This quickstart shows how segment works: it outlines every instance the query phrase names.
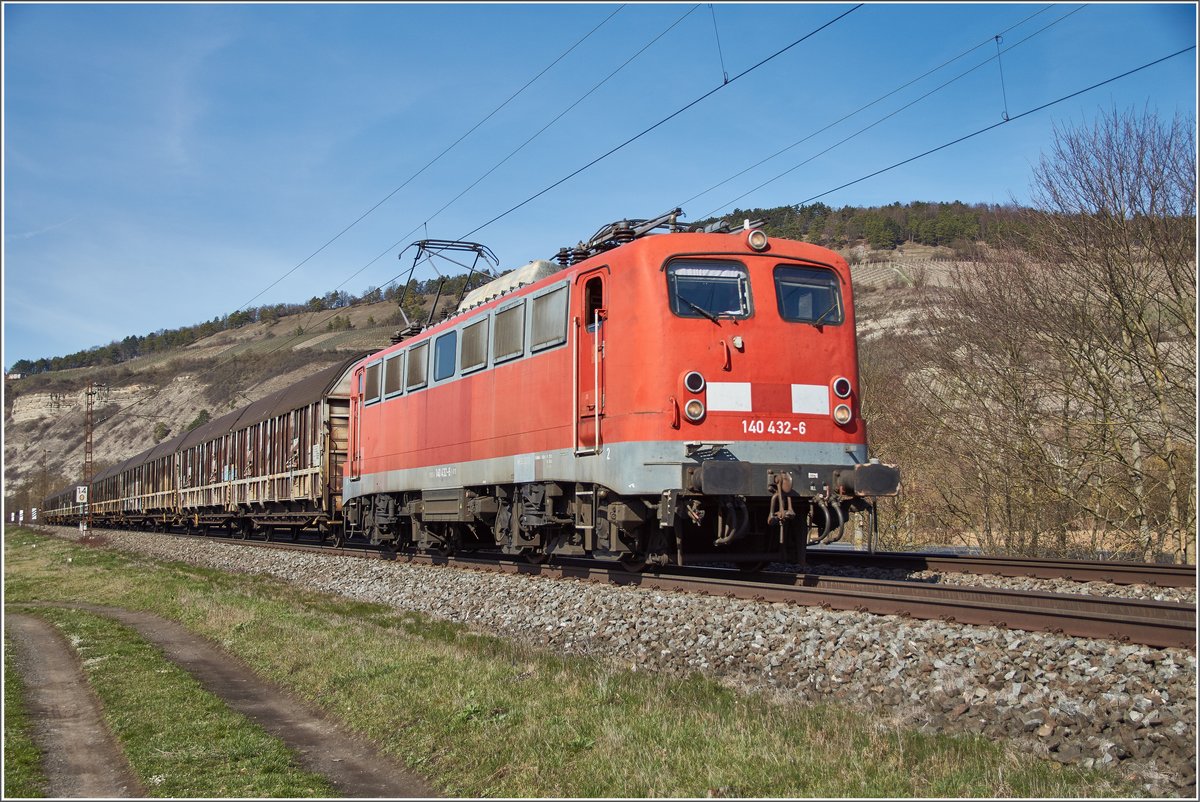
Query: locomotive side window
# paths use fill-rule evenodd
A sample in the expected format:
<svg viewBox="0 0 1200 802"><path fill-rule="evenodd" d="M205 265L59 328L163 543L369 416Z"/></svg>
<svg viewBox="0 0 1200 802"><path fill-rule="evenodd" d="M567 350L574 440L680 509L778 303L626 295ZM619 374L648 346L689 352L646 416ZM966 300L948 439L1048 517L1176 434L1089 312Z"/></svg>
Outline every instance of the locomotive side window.
<svg viewBox="0 0 1200 802"><path fill-rule="evenodd" d="M424 342L409 349L407 362L406 389L411 391L425 386L427 382L428 350L428 342Z"/></svg>
<svg viewBox="0 0 1200 802"><path fill-rule="evenodd" d="M434 381L441 381L454 375L456 366L455 362L457 350L457 331L452 331L437 338L434 348Z"/></svg>
<svg viewBox="0 0 1200 802"><path fill-rule="evenodd" d="M495 329L493 349L493 361L498 362L520 356L524 349L524 306L523 302L495 314Z"/></svg>
<svg viewBox="0 0 1200 802"><path fill-rule="evenodd" d="M837 325L843 323L844 317L839 283L836 273L825 269L780 265L775 268L774 275L779 313L784 320L819 325Z"/></svg>
<svg viewBox="0 0 1200 802"><path fill-rule="evenodd" d="M716 321L718 317L739 318L748 318L751 311L751 303L748 273L745 267L739 263L708 260L677 260L670 263L667 268L668 284L672 311L679 317L705 317Z"/></svg>
<svg viewBox="0 0 1200 802"><path fill-rule="evenodd" d="M589 331L594 331L597 324L597 313L604 308L603 291L603 279L599 276L595 276L586 282L584 290L586 301L585 317L584 324Z"/></svg>
<svg viewBox="0 0 1200 802"><path fill-rule="evenodd" d="M384 371L384 394L386 398L402 392L402 367L403 363L402 354L397 354L386 360Z"/></svg>
<svg viewBox="0 0 1200 802"><path fill-rule="evenodd" d="M466 373L486 366L487 358L488 318L485 317L463 329L461 364L462 373Z"/></svg>
<svg viewBox="0 0 1200 802"><path fill-rule="evenodd" d="M382 366L382 362L377 362L367 367L365 373L365 380L364 403L370 403L378 401L380 396L380 375Z"/></svg>
<svg viewBox="0 0 1200 802"><path fill-rule="evenodd" d="M531 350L535 351L565 342L567 329L567 285L532 299L532 323Z"/></svg>

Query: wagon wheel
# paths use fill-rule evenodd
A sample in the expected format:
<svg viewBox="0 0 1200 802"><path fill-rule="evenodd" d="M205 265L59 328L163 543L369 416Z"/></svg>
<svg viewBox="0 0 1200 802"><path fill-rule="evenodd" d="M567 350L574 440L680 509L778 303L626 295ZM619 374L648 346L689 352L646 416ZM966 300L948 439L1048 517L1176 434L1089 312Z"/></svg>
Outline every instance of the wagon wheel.
<svg viewBox="0 0 1200 802"><path fill-rule="evenodd" d="M249 538L253 530L253 521L248 518L243 518L237 523L235 533L236 538L240 540L245 540Z"/></svg>
<svg viewBox="0 0 1200 802"><path fill-rule="evenodd" d="M297 542L300 538L301 528L299 525L295 525L290 528L289 532L290 542Z"/></svg>
<svg viewBox="0 0 1200 802"><path fill-rule="evenodd" d="M273 542L275 539L275 531L274 527L269 526L264 528L264 540L267 542Z"/></svg>
<svg viewBox="0 0 1200 802"><path fill-rule="evenodd" d="M750 560L748 561L737 561L735 564L738 570L743 573L758 573L765 569L769 562L768 560Z"/></svg>
<svg viewBox="0 0 1200 802"><path fill-rule="evenodd" d="M332 545L336 548L340 548L344 546L346 541L345 531L340 527L337 527L331 532L332 540Z"/></svg>

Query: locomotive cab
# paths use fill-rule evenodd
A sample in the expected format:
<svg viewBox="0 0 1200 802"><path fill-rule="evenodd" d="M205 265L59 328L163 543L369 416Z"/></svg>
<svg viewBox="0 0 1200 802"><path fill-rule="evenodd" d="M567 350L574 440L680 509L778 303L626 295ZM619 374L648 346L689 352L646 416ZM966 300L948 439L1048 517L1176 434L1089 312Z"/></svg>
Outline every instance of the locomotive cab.
<svg viewBox="0 0 1200 802"><path fill-rule="evenodd" d="M656 236L639 255L613 271L613 318L638 320L624 335L613 326L605 341L608 407L601 434L613 450L625 451L626 477L641 475L648 485L662 484L655 509L634 516L626 499L597 524L596 543L620 550L635 541L630 559L646 558L653 563L730 560L749 568L770 560L802 561L806 544L839 540L852 512L870 509L869 498L898 492L899 472L867 458L866 437L859 407L857 356L848 265L833 252L803 243L771 239L756 229L736 234L685 234ZM669 466L678 472L668 479L660 469Z"/></svg>

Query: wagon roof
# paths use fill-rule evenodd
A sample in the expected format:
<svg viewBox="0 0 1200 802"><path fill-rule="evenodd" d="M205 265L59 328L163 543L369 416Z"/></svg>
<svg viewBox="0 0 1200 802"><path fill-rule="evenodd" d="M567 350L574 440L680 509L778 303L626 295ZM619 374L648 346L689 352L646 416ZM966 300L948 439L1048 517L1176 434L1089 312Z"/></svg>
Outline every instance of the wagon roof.
<svg viewBox="0 0 1200 802"><path fill-rule="evenodd" d="M239 408L211 420L185 434L173 450L178 451L221 437L231 429L233 423L241 412Z"/></svg>
<svg viewBox="0 0 1200 802"><path fill-rule="evenodd" d="M128 468L136 466L144 462L147 455L154 449L149 449L111 466L96 474L91 481L97 482L111 477L117 475Z"/></svg>
<svg viewBox="0 0 1200 802"><path fill-rule="evenodd" d="M177 451L180 443L185 439L188 433L184 432L166 440L153 447L139 456L142 462L147 462L164 457ZM141 463L131 463L130 468L131 466Z"/></svg>
<svg viewBox="0 0 1200 802"><path fill-rule="evenodd" d="M43 502L54 502L61 498L73 498L75 491L76 484L72 483L56 491L47 497Z"/></svg>
<svg viewBox="0 0 1200 802"><path fill-rule="evenodd" d="M352 366L363 358L366 354L356 354L278 391L258 400L243 408L231 428L241 429L306 406L322 399L349 370Z"/></svg>
<svg viewBox="0 0 1200 802"><path fill-rule="evenodd" d="M320 400L349 370L351 366L362 359L365 354L356 354L282 389L212 420L172 442L172 451L179 451L220 437L231 431L243 428Z"/></svg>

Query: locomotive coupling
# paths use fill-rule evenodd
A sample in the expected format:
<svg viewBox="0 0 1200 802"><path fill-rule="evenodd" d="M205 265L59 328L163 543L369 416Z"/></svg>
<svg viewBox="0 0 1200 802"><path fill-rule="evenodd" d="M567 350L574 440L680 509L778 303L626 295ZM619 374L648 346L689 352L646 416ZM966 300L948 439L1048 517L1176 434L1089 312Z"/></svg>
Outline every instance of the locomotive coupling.
<svg viewBox="0 0 1200 802"><path fill-rule="evenodd" d="M896 466L880 463L876 458L865 464L860 464L853 467L834 471L833 476L833 485L839 493L849 496L896 496L899 490L900 475Z"/></svg>
<svg viewBox="0 0 1200 802"><path fill-rule="evenodd" d="M768 525L789 521L796 517L792 501L792 494L793 478L791 472L783 472L777 473L771 472L767 474L773 479L770 488L772 492L769 513L767 521Z"/></svg>

